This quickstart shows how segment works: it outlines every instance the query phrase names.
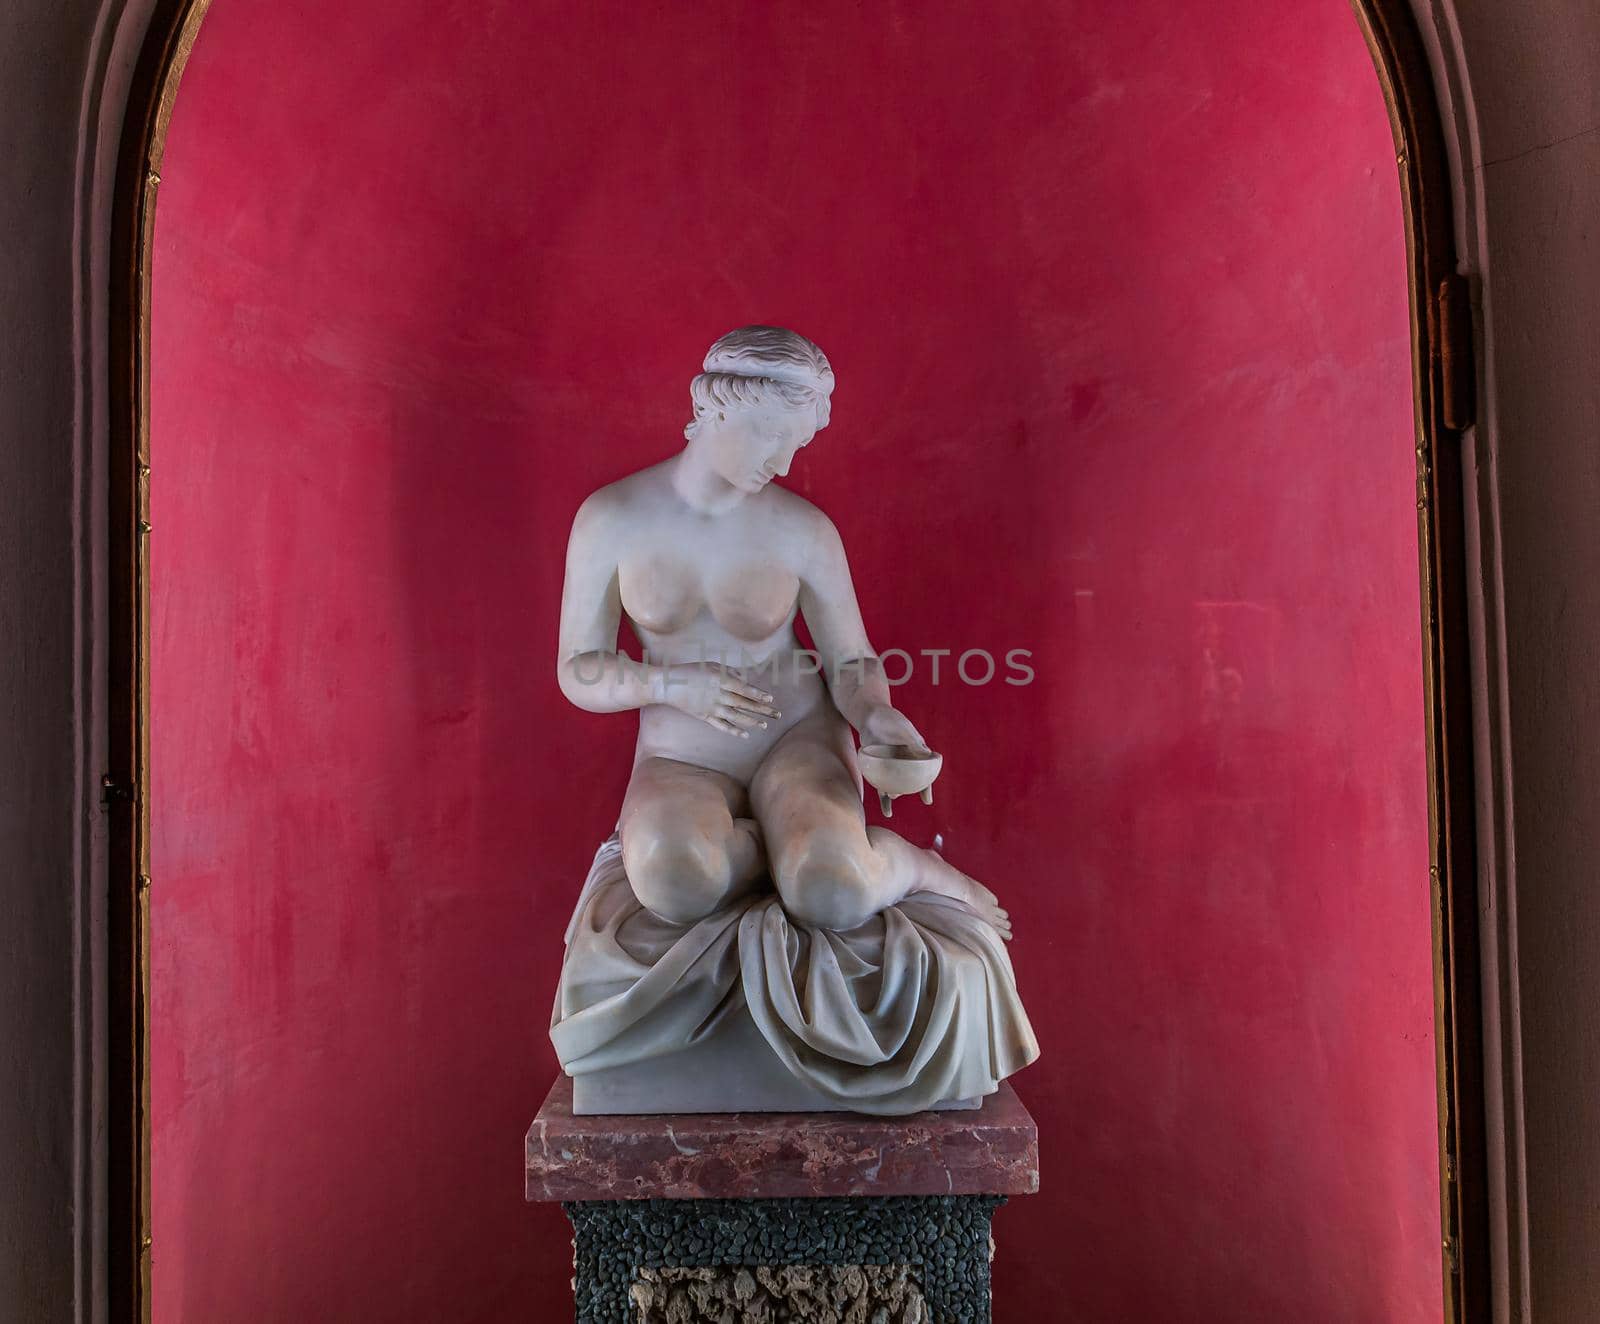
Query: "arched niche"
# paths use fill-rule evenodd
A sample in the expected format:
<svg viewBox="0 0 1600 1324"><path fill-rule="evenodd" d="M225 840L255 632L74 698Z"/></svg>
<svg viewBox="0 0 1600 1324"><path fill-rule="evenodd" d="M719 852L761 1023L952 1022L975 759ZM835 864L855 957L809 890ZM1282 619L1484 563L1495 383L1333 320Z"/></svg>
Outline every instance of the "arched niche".
<svg viewBox="0 0 1600 1324"><path fill-rule="evenodd" d="M1434 868L1438 925L1438 1019L1446 1237L1445 1277L1452 1308L1465 1312L1485 1293L1486 1256L1481 1168L1482 1120L1478 1105L1476 909L1470 901L1475 874L1467 635L1459 454L1452 439L1469 420L1470 394L1461 388L1462 290L1454 282L1454 245L1442 143L1429 81L1412 19L1383 4L1360 9L1394 120L1406 209L1417 382L1418 506L1421 538ZM112 1284L137 1277L144 1245L137 1215L148 1190L147 1120L139 1100L148 1080L143 1034L148 1004L145 915L148 862L147 666L148 656L146 525L150 454L147 410L149 246L164 135L184 57L192 45L205 6L173 5L159 13L146 46L125 145L115 272L112 488L113 612L121 627L112 654L116 760L110 774L113 803L127 790L129 808L115 819L113 903L113 1024L125 1032L112 1059L117 1096L135 1104L114 1135L112 1174L121 1207L135 1212L132 1225L112 1241L124 1255Z"/></svg>

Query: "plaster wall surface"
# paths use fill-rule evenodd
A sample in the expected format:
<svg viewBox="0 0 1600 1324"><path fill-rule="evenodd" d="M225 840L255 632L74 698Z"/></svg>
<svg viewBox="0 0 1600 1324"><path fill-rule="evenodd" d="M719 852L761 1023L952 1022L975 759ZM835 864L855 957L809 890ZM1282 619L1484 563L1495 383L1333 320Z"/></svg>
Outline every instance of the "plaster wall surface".
<svg viewBox="0 0 1600 1324"><path fill-rule="evenodd" d="M152 391L153 1116L156 1319L377 1314L518 1319L528 1299L562 1293L569 1268L559 1214L517 1202L502 1163L554 1070L542 1025L576 884L618 809L636 721L577 712L555 689L551 655L567 523L588 491L681 445L689 378L714 335L754 319L815 335L840 374L832 420L786 478L840 525L877 646L1033 651L1034 684L972 686L922 660L896 697L948 760L934 807L901 806L893 826L996 886L1018 917L1014 961L1046 1058L1015 1083L1044 1133L1044 1190L999 1219L998 1316L1036 1318L1065 1296L1084 1322L1161 1318L1434 1321L1440 1292L1412 411L1399 185L1382 97L1356 22L1342 3L1011 1L897 22L894 9L818 0L798 23L737 1L655 9L493 3L444 15L426 4L215 3L202 28L174 108L155 228Z"/></svg>
<svg viewBox="0 0 1600 1324"><path fill-rule="evenodd" d="M1600 1296L1600 835L1600 450L1600 8L1581 0L1512 5L1467 0L1453 6L1479 140L1462 196L1479 206L1467 258L1482 277L1481 356L1486 375L1476 444L1481 508L1487 520L1485 546L1499 551L1500 584L1491 583L1490 631L1504 626L1503 676L1504 791L1511 830L1498 887L1489 889L1488 923L1512 921L1517 969L1510 987L1520 1005L1520 1056L1527 1221L1511 1220L1512 1259L1526 1242L1528 1279L1501 1298L1508 1313L1546 1322L1589 1319ZM1519 1164L1514 1133L1508 1162Z"/></svg>

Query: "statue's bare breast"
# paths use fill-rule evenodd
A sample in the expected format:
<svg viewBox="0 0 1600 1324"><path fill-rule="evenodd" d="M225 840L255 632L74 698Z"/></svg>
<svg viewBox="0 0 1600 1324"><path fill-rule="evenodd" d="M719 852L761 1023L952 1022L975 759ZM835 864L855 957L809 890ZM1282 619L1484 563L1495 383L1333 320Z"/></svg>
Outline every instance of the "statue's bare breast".
<svg viewBox="0 0 1600 1324"><path fill-rule="evenodd" d="M798 601L801 581L791 568L776 560L758 559L746 564L726 564L726 557L685 555L681 550L652 549L619 562L619 584L622 606L630 621L666 645L708 634L703 625L713 625L707 643L721 633L754 649L770 641L792 623Z"/></svg>

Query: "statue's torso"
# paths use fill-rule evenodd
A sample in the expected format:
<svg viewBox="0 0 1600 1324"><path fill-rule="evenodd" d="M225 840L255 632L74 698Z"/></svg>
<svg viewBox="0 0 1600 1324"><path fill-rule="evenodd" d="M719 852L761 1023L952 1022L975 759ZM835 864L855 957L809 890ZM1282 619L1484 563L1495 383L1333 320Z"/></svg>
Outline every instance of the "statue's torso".
<svg viewBox="0 0 1600 1324"><path fill-rule="evenodd" d="M771 486L720 517L701 516L682 506L659 467L625 479L628 511L616 548L620 602L649 662L665 665L709 661L728 666L773 695L782 716L744 738L731 736L667 705L642 708L636 757L663 756L712 768L746 782L779 737L801 720L833 706L812 659L800 658L795 626L805 562L821 514L795 494Z"/></svg>

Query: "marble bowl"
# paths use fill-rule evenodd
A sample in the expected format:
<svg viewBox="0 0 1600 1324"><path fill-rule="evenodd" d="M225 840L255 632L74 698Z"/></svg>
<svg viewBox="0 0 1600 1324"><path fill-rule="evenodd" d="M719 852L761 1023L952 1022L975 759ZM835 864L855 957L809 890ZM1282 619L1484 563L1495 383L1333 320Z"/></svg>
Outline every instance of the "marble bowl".
<svg viewBox="0 0 1600 1324"><path fill-rule="evenodd" d="M861 746L858 752L858 762L863 778L879 792L880 807L884 817L892 817L892 799L898 795L919 794L926 804L932 804L932 786L942 767L942 754L905 745L871 744Z"/></svg>

